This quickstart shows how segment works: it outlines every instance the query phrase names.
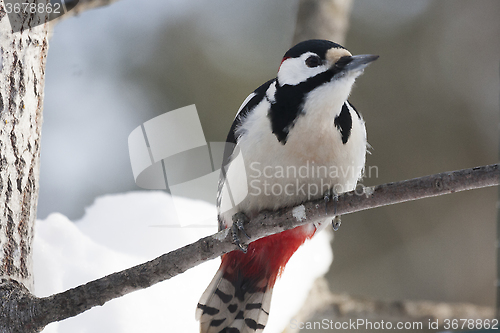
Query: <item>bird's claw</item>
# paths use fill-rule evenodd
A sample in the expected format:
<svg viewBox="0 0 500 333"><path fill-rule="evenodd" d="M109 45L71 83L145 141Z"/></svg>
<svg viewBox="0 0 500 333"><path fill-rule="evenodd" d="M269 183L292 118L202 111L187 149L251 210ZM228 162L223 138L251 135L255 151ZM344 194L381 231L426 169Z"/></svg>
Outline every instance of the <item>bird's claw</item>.
<svg viewBox="0 0 500 333"><path fill-rule="evenodd" d="M239 249L245 253L247 252L247 245L241 243L241 240L239 236L239 232L241 232L246 238L250 239L250 237L246 232L246 231L243 225L249 221L248 217L243 213L239 212L232 217L233 221L231 228L233 243L238 246Z"/></svg>
<svg viewBox="0 0 500 333"><path fill-rule="evenodd" d="M337 208L337 204L339 197L338 193L336 192L334 188L330 188L332 189L329 189L324 192L325 209L325 213L327 216L328 212L327 208L327 204L332 198L335 202L334 207L334 214L336 214Z"/></svg>
<svg viewBox="0 0 500 333"><path fill-rule="evenodd" d="M337 212L337 205L339 197L338 193L336 192L334 188L332 188L324 192L325 210L325 214L328 215L327 204L332 198L334 201L334 214L338 213ZM341 217L336 215L332 221L332 226L334 231L338 230L341 224Z"/></svg>
<svg viewBox="0 0 500 333"><path fill-rule="evenodd" d="M341 216L335 216L335 217L332 221L332 226L334 231L337 231L341 225Z"/></svg>

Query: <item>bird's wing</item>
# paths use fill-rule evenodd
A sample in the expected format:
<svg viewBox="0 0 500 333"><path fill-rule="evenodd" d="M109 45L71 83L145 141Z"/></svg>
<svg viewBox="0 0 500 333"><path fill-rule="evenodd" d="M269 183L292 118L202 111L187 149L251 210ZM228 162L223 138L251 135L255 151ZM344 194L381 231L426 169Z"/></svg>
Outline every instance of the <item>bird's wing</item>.
<svg viewBox="0 0 500 333"><path fill-rule="evenodd" d="M266 96L266 93L270 86L276 79L272 79L263 84L248 96L241 105L231 127L226 140L226 145L224 151L220 177L219 180L217 198L217 206L219 209L222 198L222 191L225 180L226 170L231 161L233 154L238 143L238 140L242 133L238 133L238 130L244 120ZM224 229L219 220L219 230Z"/></svg>

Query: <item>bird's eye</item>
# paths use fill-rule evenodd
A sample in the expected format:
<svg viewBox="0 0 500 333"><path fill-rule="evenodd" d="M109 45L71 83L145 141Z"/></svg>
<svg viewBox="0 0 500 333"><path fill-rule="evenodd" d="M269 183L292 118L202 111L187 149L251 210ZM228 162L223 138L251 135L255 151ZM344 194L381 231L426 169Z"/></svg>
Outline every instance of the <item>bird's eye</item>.
<svg viewBox="0 0 500 333"><path fill-rule="evenodd" d="M322 63L320 57L316 56L310 56L305 60L305 64L309 67L311 68L319 66Z"/></svg>

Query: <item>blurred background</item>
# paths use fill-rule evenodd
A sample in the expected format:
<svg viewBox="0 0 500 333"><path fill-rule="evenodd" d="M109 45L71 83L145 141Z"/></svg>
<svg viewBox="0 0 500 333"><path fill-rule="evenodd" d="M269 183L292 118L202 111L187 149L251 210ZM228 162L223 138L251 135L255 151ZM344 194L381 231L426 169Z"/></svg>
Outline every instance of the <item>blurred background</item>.
<svg viewBox="0 0 500 333"><path fill-rule="evenodd" d="M77 221L97 196L141 190L135 185L128 155L127 137L133 129L157 115L195 103L208 141L224 141L238 107L250 92L276 74L282 56L292 43L298 7L298 0L250 1L210 0L153 0L146 2L122 0L108 7L88 11L56 24L51 41L47 65L38 218L44 219L51 212L59 212ZM365 118L372 154L367 157L367 166L377 166L363 182L366 186L498 162L500 30L500 2L496 0L471 1L459 0L354 0L351 7L350 24L344 44L353 54L373 53L381 56L357 82L350 99ZM332 244L336 258L327 276L332 292L385 300L407 299L464 302L493 306L495 298L495 231L497 188L489 188L381 208L345 216Z"/></svg>

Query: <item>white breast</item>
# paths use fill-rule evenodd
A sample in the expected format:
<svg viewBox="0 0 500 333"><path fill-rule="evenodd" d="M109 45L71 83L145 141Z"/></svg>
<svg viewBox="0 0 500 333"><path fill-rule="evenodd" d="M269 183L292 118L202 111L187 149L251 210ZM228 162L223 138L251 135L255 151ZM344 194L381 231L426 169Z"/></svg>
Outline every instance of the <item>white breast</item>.
<svg viewBox="0 0 500 333"><path fill-rule="evenodd" d="M304 104L305 113L299 116L290 132L285 145L281 144L271 130L271 125L267 114L271 104L264 99L248 116L239 130L242 135L238 143L243 163L236 169L236 164L231 164L223 191L221 207L226 207L219 213L226 225L231 225L231 216L240 210L250 217L264 209L273 210L282 207L296 205L301 202L322 197L325 191L333 187L339 193L353 190L364 169L367 142L364 122L349 105L349 110L352 120L351 134L348 141L343 145L339 130L335 127L334 120L339 113L351 89L344 91L330 84L315 90L310 94L330 94L330 98L308 98L317 102L313 105ZM246 190L247 194L241 202L231 202L227 190L227 182L232 193L237 193L241 199Z"/></svg>

